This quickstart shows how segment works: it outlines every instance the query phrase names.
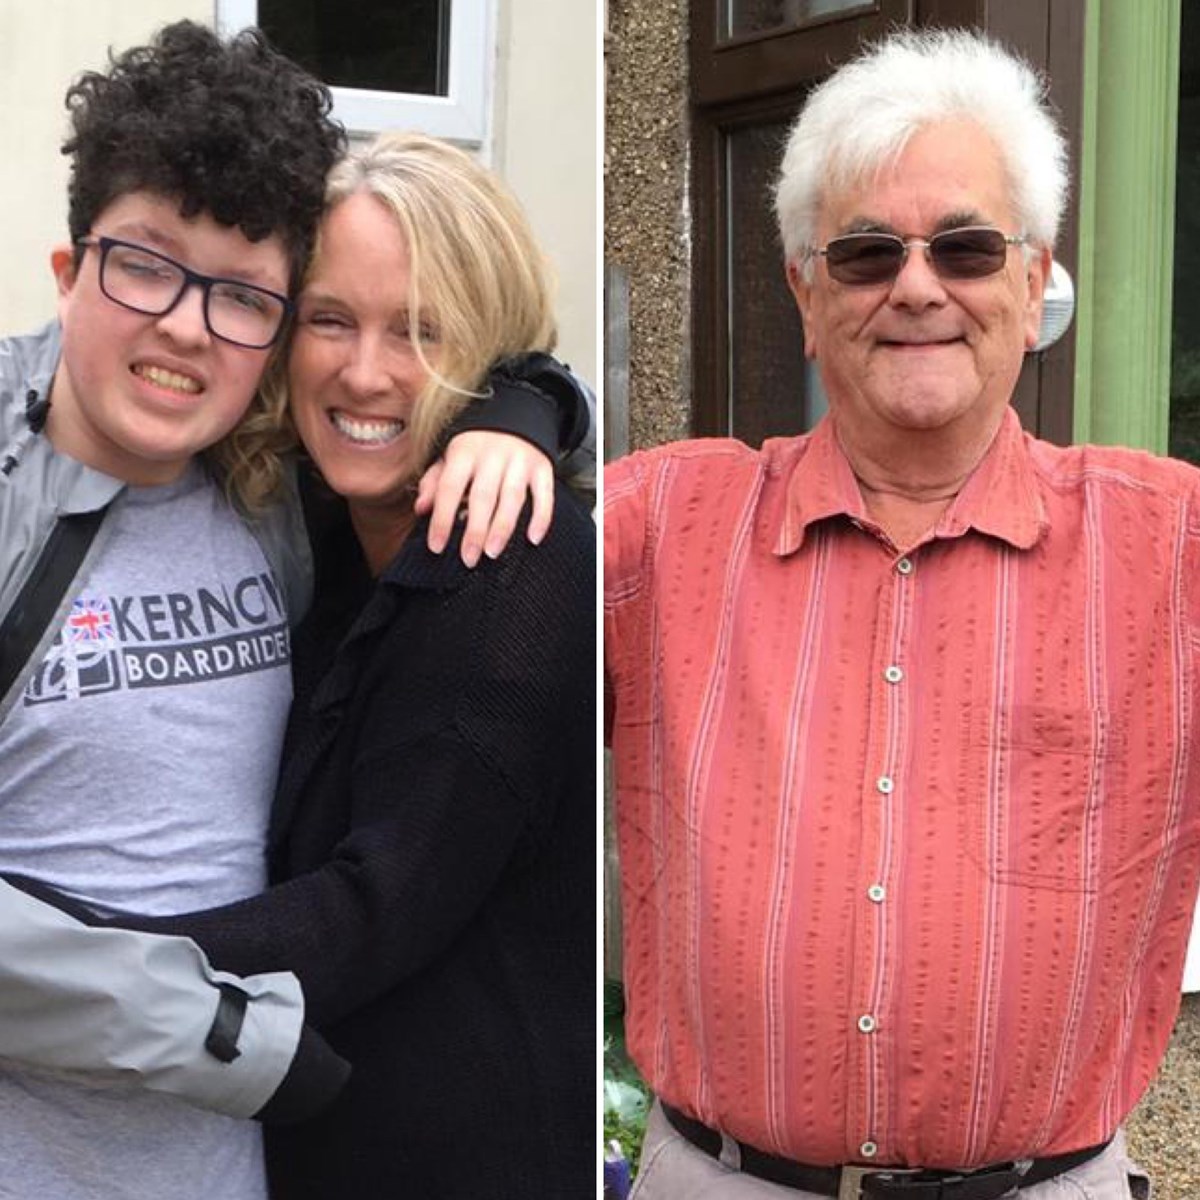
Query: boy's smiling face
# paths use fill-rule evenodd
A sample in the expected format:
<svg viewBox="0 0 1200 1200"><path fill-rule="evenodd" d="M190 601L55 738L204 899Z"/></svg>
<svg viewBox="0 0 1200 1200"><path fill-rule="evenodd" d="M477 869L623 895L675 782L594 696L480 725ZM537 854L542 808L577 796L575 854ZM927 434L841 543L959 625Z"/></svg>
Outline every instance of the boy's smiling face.
<svg viewBox="0 0 1200 1200"><path fill-rule="evenodd" d="M215 338L205 326L202 289L191 286L171 312L155 317L119 306L100 291L100 247L87 247L77 265L74 246L56 248L51 258L59 292L58 311L63 330L62 356L54 379L47 433L56 449L107 474L136 485L162 484L177 478L194 455L221 440L246 414L272 350L248 349ZM97 218L89 235L115 237L162 253L205 275L233 279L285 294L288 290L288 259L282 239L275 235L253 243L238 229L220 225L207 214L184 219L175 201L149 192L130 192L115 199Z"/></svg>

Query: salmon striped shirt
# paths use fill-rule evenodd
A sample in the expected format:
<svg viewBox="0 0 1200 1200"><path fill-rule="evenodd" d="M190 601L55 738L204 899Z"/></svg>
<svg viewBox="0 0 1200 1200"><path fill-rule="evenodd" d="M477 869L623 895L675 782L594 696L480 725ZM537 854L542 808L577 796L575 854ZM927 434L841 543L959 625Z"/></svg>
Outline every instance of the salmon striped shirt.
<svg viewBox="0 0 1200 1200"><path fill-rule="evenodd" d="M974 1166L1077 1149L1109 1138L1140 1097L1159 1064L1175 1018L1200 863L1200 755L1194 752L1200 711L1200 473L1181 463L1119 448L1057 447L1026 436L1010 411L984 459L928 536L900 553L871 521L831 425L754 450L730 440L684 443L634 455L609 467L605 485L605 650L622 882L628 1045L658 1095L709 1125L769 1152L816 1165L854 1162L933 1167Z"/></svg>

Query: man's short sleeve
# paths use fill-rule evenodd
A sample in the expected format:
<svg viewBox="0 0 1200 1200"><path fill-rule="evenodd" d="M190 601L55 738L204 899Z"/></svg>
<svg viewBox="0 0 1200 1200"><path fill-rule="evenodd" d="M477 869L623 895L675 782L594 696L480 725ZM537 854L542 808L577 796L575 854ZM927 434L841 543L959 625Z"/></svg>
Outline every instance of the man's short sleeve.
<svg viewBox="0 0 1200 1200"><path fill-rule="evenodd" d="M611 733L617 693L625 656L632 652L636 640L635 633L647 581L647 478L652 460L645 454L633 454L605 467L603 523L604 569L605 724L606 741Z"/></svg>

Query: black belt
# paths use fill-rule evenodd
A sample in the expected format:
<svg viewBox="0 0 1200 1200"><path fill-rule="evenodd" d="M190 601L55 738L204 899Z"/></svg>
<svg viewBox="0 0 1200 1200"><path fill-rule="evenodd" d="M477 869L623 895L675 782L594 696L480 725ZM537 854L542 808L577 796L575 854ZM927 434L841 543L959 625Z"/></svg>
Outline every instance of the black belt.
<svg viewBox="0 0 1200 1200"><path fill-rule="evenodd" d="M741 1172L791 1188L845 1200L894 1197L898 1200L995 1200L1060 1175L1099 1155L1108 1146L1107 1142L1086 1149L1020 1163L1004 1163L971 1171L902 1169L883 1167L823 1167L806 1165L763 1152L750 1145L738 1142ZM679 1134L710 1157L719 1158L722 1150L722 1134L667 1104L660 1103L665 1116Z"/></svg>

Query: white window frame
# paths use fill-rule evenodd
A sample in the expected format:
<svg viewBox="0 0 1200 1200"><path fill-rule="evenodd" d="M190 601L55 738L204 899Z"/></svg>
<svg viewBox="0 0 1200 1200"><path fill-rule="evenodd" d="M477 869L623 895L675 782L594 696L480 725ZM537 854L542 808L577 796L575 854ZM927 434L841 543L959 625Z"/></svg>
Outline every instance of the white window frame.
<svg viewBox="0 0 1200 1200"><path fill-rule="evenodd" d="M481 147L486 139L488 106L494 57L492 53L494 0L456 0L451 4L448 96L434 96L333 86L334 114L352 135L369 135L387 129L417 130L473 147ZM225 36L257 23L258 0L215 0L217 29Z"/></svg>

